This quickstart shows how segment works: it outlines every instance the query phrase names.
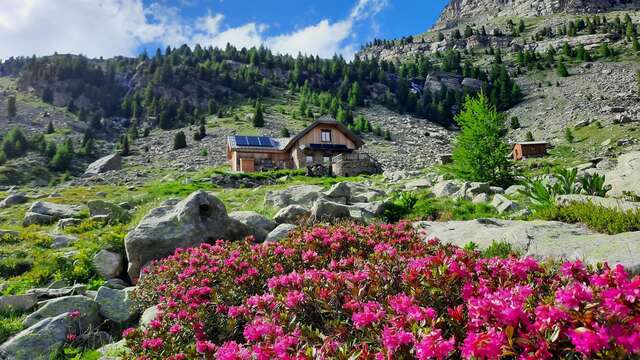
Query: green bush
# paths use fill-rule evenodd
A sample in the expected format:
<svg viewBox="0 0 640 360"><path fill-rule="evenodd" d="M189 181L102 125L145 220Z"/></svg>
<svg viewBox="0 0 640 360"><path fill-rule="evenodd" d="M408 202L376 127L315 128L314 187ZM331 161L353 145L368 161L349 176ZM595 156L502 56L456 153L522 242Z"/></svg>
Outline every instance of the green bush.
<svg viewBox="0 0 640 360"><path fill-rule="evenodd" d="M611 185L605 185L606 178L604 175L596 174L590 175L588 174L583 177L580 180L581 185L584 192L589 195L595 196L606 197L607 192L611 190Z"/></svg>
<svg viewBox="0 0 640 360"><path fill-rule="evenodd" d="M29 142L25 135L23 130L19 127L15 127L10 129L3 138L2 145L2 150L8 159L15 158L25 155L29 148Z"/></svg>
<svg viewBox="0 0 640 360"><path fill-rule="evenodd" d="M52 158L50 162L50 166L53 170L60 171L65 171L70 169L74 157L74 153L73 144L71 139L66 139L62 145L56 147L56 151Z"/></svg>
<svg viewBox="0 0 640 360"><path fill-rule="evenodd" d="M22 314L14 312L0 312L0 343L3 343L11 337L23 329L22 320L23 322L24 317Z"/></svg>
<svg viewBox="0 0 640 360"><path fill-rule="evenodd" d="M174 138L173 147L174 150L182 149L187 147L186 138L186 137L183 131L180 131L175 134Z"/></svg>
<svg viewBox="0 0 640 360"><path fill-rule="evenodd" d="M485 258L495 258L493 257L507 258L511 256L519 256L518 252L515 251L510 243L504 242L499 242L494 240L491 245L482 251L482 257Z"/></svg>
<svg viewBox="0 0 640 360"><path fill-rule="evenodd" d="M629 211L625 212L618 210L605 208L589 203L573 203L566 207L552 206L542 209L536 212L536 217L546 220L553 220L571 223L580 223L584 224L595 231L611 234L616 234L625 232L640 231L640 211Z"/></svg>

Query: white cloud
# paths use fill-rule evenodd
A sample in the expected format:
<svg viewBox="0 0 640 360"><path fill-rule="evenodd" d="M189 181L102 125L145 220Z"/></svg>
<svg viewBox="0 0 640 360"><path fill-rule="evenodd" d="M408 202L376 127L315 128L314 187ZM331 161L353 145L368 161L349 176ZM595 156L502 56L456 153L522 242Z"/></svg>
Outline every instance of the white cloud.
<svg viewBox="0 0 640 360"><path fill-rule="evenodd" d="M54 52L65 53L81 53L91 56L135 55L140 44L152 40L161 34L163 29L146 21L142 0L67 0L61 1L39 0L2 0L2 10L0 10L0 58L18 55L46 55Z"/></svg>
<svg viewBox="0 0 640 360"><path fill-rule="evenodd" d="M232 27L225 25L225 15L210 13L190 22L182 19L178 8L167 6L166 2L149 4L146 8L140 0L1 0L0 21L0 58L22 55L45 55L55 53L81 53L92 57L122 55L135 56L141 46L150 43L175 46L185 44L223 47L230 43L238 47L249 47L263 45L271 48L276 52L295 55L299 52L326 57L338 53L348 58L352 57L356 46L354 33L356 24L375 17L387 4L389 0L359 0L344 19L334 22L324 19L315 24L288 33L267 35L268 25L252 22ZM377 25L372 21L372 29Z"/></svg>

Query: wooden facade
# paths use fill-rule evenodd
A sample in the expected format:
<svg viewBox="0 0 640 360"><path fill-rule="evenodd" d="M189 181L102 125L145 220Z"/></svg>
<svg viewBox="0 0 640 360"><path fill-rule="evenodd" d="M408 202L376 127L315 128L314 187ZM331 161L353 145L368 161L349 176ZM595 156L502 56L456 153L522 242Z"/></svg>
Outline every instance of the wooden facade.
<svg viewBox="0 0 640 360"><path fill-rule="evenodd" d="M324 118L316 121L294 137L285 139L277 139L261 137L263 139L268 139L273 143L273 147L265 148L260 148L252 146L241 146L236 143L237 136L228 137L227 158L233 171L244 172L250 172L274 169L298 169L317 164L324 164L329 166L336 155L353 152L363 145L363 141L350 131L346 126L331 119Z"/></svg>
<svg viewBox="0 0 640 360"><path fill-rule="evenodd" d="M542 141L535 141L533 142L526 142L516 143L513 148L513 156L514 160L522 160L527 158L536 157L541 157L547 155L547 150L549 146L548 142Z"/></svg>

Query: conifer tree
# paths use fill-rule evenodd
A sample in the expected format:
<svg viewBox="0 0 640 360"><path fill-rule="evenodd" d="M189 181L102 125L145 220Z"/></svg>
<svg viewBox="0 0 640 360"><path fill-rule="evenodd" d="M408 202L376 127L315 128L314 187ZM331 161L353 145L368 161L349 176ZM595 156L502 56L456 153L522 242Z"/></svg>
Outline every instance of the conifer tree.
<svg viewBox="0 0 640 360"><path fill-rule="evenodd" d="M568 71L563 61L561 59L556 66L556 71L559 77L568 77L569 75Z"/></svg>
<svg viewBox="0 0 640 360"><path fill-rule="evenodd" d="M505 119L496 110L482 92L475 97L468 96L465 102L463 111L456 116L455 120L461 127L461 131L454 141L453 152L454 167L455 171L460 178L471 181L481 181L501 185L509 184L512 164L508 159L510 149L502 137L505 132Z"/></svg>
<svg viewBox="0 0 640 360"><path fill-rule="evenodd" d="M259 128L264 127L264 119L262 105L260 100L258 100L255 107L255 111L252 120L253 126Z"/></svg>
<svg viewBox="0 0 640 360"><path fill-rule="evenodd" d="M16 101L16 97L14 96L9 96L7 100L7 113L9 118L11 118L15 117L17 112Z"/></svg>
<svg viewBox="0 0 640 360"><path fill-rule="evenodd" d="M49 121L48 125L47 126L46 133L49 134L53 134L55 131L52 121Z"/></svg>
<svg viewBox="0 0 640 360"><path fill-rule="evenodd" d="M176 150L184 148L187 148L186 137L183 131L179 131L175 134L174 138L173 149Z"/></svg>

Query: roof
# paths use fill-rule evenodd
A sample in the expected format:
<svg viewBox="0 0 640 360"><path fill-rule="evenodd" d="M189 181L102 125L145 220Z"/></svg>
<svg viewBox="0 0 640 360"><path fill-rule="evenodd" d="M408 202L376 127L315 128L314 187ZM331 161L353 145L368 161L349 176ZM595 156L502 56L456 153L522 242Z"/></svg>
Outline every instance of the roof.
<svg viewBox="0 0 640 360"><path fill-rule="evenodd" d="M299 140L312 130L319 125L331 125L335 126L348 138L353 141L356 147L360 147L364 145L363 141L343 124L327 116L318 119L311 124L292 138L285 148L287 151L295 142Z"/></svg>
<svg viewBox="0 0 640 360"><path fill-rule="evenodd" d="M266 136L255 136L235 135L226 137L231 150L270 151L268 152L277 151L282 151L292 138L274 138Z"/></svg>
<svg viewBox="0 0 640 360"><path fill-rule="evenodd" d="M519 144L520 145L546 145L550 144L546 141L529 141L527 142L516 142L514 145L514 146Z"/></svg>

